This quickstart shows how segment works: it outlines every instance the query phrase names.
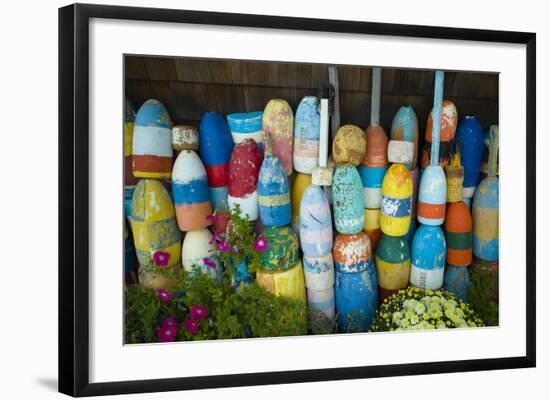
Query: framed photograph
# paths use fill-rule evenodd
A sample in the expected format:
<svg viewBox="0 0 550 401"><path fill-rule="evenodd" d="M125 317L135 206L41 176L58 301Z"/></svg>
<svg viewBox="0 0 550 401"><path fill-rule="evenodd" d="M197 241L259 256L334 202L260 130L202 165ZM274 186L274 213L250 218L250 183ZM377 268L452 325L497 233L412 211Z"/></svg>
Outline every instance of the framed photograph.
<svg viewBox="0 0 550 401"><path fill-rule="evenodd" d="M535 137L535 33L531 33L178 10L76 4L59 9L59 391L74 396L82 396L535 367L535 250L536 244Z"/></svg>

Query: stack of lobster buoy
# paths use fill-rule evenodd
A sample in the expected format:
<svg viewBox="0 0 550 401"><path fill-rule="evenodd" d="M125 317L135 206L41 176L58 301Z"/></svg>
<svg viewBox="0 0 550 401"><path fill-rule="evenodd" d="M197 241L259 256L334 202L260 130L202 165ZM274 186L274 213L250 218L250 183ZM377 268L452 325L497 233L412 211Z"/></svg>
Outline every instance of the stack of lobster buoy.
<svg viewBox="0 0 550 401"><path fill-rule="evenodd" d="M294 153L294 165L297 170L308 174L310 184L304 190L300 200L294 191L292 200L298 202L299 218L299 233L303 256L303 263L308 307L324 315L332 327L335 319L335 303L334 284L335 280L334 265L332 253L333 241L332 216L328 199L322 187L332 185L332 172L327 165L328 139L328 97L327 93L321 93L320 100L314 97L307 97L303 99L297 110ZM298 182L298 175L294 185Z"/></svg>
<svg viewBox="0 0 550 401"><path fill-rule="evenodd" d="M472 274L476 274L478 270L486 270L494 277L498 277L499 259L499 179L497 173L497 164L499 144L499 133L498 126L494 125L490 127L489 135L490 139L487 177L480 182L475 192L472 205L473 223L473 251L474 257L472 265ZM494 302L498 300L498 286L492 287L493 298Z"/></svg>
<svg viewBox="0 0 550 401"><path fill-rule="evenodd" d="M418 206L417 214L420 225L414 235L411 252L412 261L411 265L410 282L413 286L431 290L438 289L443 286L446 256L446 246L444 234L440 226L444 223L445 217L447 190L447 186L445 174L440 162L439 151L441 127L445 125L444 119L448 115L442 113L444 76L443 71L436 71L435 78L434 105L427 126L432 128L431 141L430 164L423 170L419 185Z"/></svg>
<svg viewBox="0 0 550 401"><path fill-rule="evenodd" d="M336 165L332 187L335 229L338 233L334 241L333 253L335 266L335 288L336 308L338 312L338 326L340 331L366 331L370 325L378 307L377 275L372 258L371 242L364 230L364 200L362 180L357 168L363 161L366 151L366 136L364 130L354 125L348 124L339 128L333 142L333 155Z"/></svg>
<svg viewBox="0 0 550 401"><path fill-rule="evenodd" d="M451 101L443 99L444 72L436 71L433 109L427 119L424 148L419 153L419 127L417 115L411 105L399 108L392 121L389 138L380 123L381 69L373 68L370 126L365 130L354 124L334 125L332 142L329 133L332 87L324 86L317 96L304 96L293 115L292 107L283 99L269 99L263 111L232 113L225 117L213 111L205 112L198 129L189 125L173 125L166 109L158 100L148 99L136 113L128 99L125 107L124 190L125 279L127 283L137 282L149 288L176 288L171 276L158 274L158 269L184 269L190 274L205 274L218 281L222 278L223 267L213 235L231 230L231 224L218 225L210 215L239 208L241 213L265 239L268 248L261 254L261 269L254 275L249 273L246 260L238 266L232 282L237 288L254 280L273 294L307 302L309 308L325 316L339 332L368 330L380 304L398 290L411 286L432 290L445 288L466 302L471 278L477 271L485 270L496 276L498 272L498 126L491 125L487 177L480 182L484 145L484 132L476 117L466 116L457 125L457 109ZM495 285L493 298L498 299L498 289Z"/></svg>
<svg viewBox="0 0 550 401"><path fill-rule="evenodd" d="M293 133L294 121L292 109L286 101L281 99L273 99L268 102L263 113L263 140L264 158L259 172L258 187L258 200L261 223L265 226L262 233L266 240L268 245L261 258L261 268L255 277L258 283L274 294L305 301L306 296L302 263L299 256L299 241L294 229L290 226L291 220L291 202L288 176L292 174L293 168Z"/></svg>

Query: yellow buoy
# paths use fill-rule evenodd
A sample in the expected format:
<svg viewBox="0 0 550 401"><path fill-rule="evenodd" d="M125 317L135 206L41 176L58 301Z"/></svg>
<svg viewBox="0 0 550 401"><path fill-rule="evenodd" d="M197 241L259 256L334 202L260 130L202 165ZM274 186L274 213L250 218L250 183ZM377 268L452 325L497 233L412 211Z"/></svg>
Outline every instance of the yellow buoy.
<svg viewBox="0 0 550 401"><path fill-rule="evenodd" d="M363 161L367 149L366 134L362 129L355 125L348 124L339 128L334 139L332 150L332 154L337 165L350 163L358 167Z"/></svg>
<svg viewBox="0 0 550 401"><path fill-rule="evenodd" d="M137 186L132 199L132 213L130 218L135 248L141 268L149 267L168 269L181 263L181 235L176 222L174 207L168 192L158 180L150 179L141 179Z"/></svg>
<svg viewBox="0 0 550 401"><path fill-rule="evenodd" d="M306 302L306 294L304 274L301 260L298 259L297 263L292 268L285 270L271 270L261 269L256 274L256 279L259 285L265 288L274 295L292 298L301 301Z"/></svg>
<svg viewBox="0 0 550 401"><path fill-rule="evenodd" d="M404 164L393 164L387 171L384 177L382 185L382 198L380 223L382 232L391 236L403 236L408 232L411 219L411 205L413 190L412 176L407 168Z"/></svg>

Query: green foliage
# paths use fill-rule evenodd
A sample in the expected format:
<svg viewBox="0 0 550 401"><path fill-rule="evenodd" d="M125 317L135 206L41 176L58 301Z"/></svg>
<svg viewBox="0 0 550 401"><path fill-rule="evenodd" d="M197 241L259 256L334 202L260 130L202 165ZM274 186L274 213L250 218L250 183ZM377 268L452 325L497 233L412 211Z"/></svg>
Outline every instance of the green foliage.
<svg viewBox="0 0 550 401"><path fill-rule="evenodd" d="M470 287L468 293L468 299L471 306L485 323L488 326L497 326L499 322L499 304L493 300L493 288L498 288L498 275L494 275L486 269L478 269L472 274Z"/></svg>
<svg viewBox="0 0 550 401"><path fill-rule="evenodd" d="M469 305L459 300L451 292L439 290L426 290L414 287L410 287L399 291L390 297L385 299L373 321L369 331L387 331L423 330L453 328L477 327L484 326L483 322Z"/></svg>
<svg viewBox="0 0 550 401"><path fill-rule="evenodd" d="M305 303L287 298L275 296L254 282L247 286L241 286L237 291L231 284L231 280L226 276L222 282L217 282L203 274L188 275L181 270L180 287L174 292L171 301L161 303L155 291L136 285L129 286L126 296L126 343L151 342L158 341L154 334L166 316L173 316L179 322L176 341L191 340L224 339L255 337L292 336L307 334L307 309ZM205 307L208 315L205 319L198 319L199 330L194 334L188 331L183 323L190 319L189 311L193 305L201 305Z"/></svg>
<svg viewBox="0 0 550 401"><path fill-rule="evenodd" d="M260 270L261 253L255 249L254 244L256 237L253 227L253 222L241 216L240 205L236 204L230 211L230 226L226 233L219 234L219 239L227 241L230 247L229 252L220 252L220 257L228 274L234 275L238 264L244 261L247 262L249 274Z"/></svg>

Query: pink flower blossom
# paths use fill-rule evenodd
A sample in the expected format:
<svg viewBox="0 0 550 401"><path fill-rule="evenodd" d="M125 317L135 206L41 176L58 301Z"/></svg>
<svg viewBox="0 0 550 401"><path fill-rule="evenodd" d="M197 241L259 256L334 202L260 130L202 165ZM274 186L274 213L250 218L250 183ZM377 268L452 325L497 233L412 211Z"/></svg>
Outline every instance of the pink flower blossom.
<svg viewBox="0 0 550 401"><path fill-rule="evenodd" d="M256 240L255 240L253 245L256 250L259 251L263 251L267 250L268 246L268 244L267 240L263 235L259 235Z"/></svg>
<svg viewBox="0 0 550 401"><path fill-rule="evenodd" d="M214 233L212 235L211 239L209 241L209 245L210 245L216 242L218 238L218 234L217 230L214 229Z"/></svg>
<svg viewBox="0 0 550 401"><path fill-rule="evenodd" d="M216 269L217 268L217 264L211 259L208 257L203 258L203 260L204 264L212 269Z"/></svg>
<svg viewBox="0 0 550 401"><path fill-rule="evenodd" d="M237 246L233 246L232 251L234 253L238 253L239 249Z"/></svg>
<svg viewBox="0 0 550 401"><path fill-rule="evenodd" d="M156 336L161 342L170 342L174 341L176 337L177 329L174 327L163 327L155 332Z"/></svg>
<svg viewBox="0 0 550 401"><path fill-rule="evenodd" d="M178 325L176 319L171 316L168 316L164 318L161 324L161 327L164 328L173 328L177 330Z"/></svg>
<svg viewBox="0 0 550 401"><path fill-rule="evenodd" d="M170 258L170 254L168 252L160 251L161 250L157 251L153 254L153 260L156 266L161 267L166 267Z"/></svg>
<svg viewBox="0 0 550 401"><path fill-rule="evenodd" d="M217 246L218 250L223 252L227 252L230 250L230 246L228 242L224 239L222 239L218 244Z"/></svg>
<svg viewBox="0 0 550 401"><path fill-rule="evenodd" d="M188 319L184 321L185 330L186 329L189 333L194 334L195 334L199 331L199 327L198 322L196 319Z"/></svg>
<svg viewBox="0 0 550 401"><path fill-rule="evenodd" d="M165 289L164 288L160 288L159 290L158 288L157 294L161 302L167 302L171 300L171 296L169 292Z"/></svg>
<svg viewBox="0 0 550 401"><path fill-rule="evenodd" d="M206 308L202 305L192 305L190 311L190 316L194 319L201 319L207 317L207 313Z"/></svg>
<svg viewBox="0 0 550 401"><path fill-rule="evenodd" d="M212 222L211 223L211 224L216 225L218 223L218 219L216 215L214 214L210 214L205 217Z"/></svg>

